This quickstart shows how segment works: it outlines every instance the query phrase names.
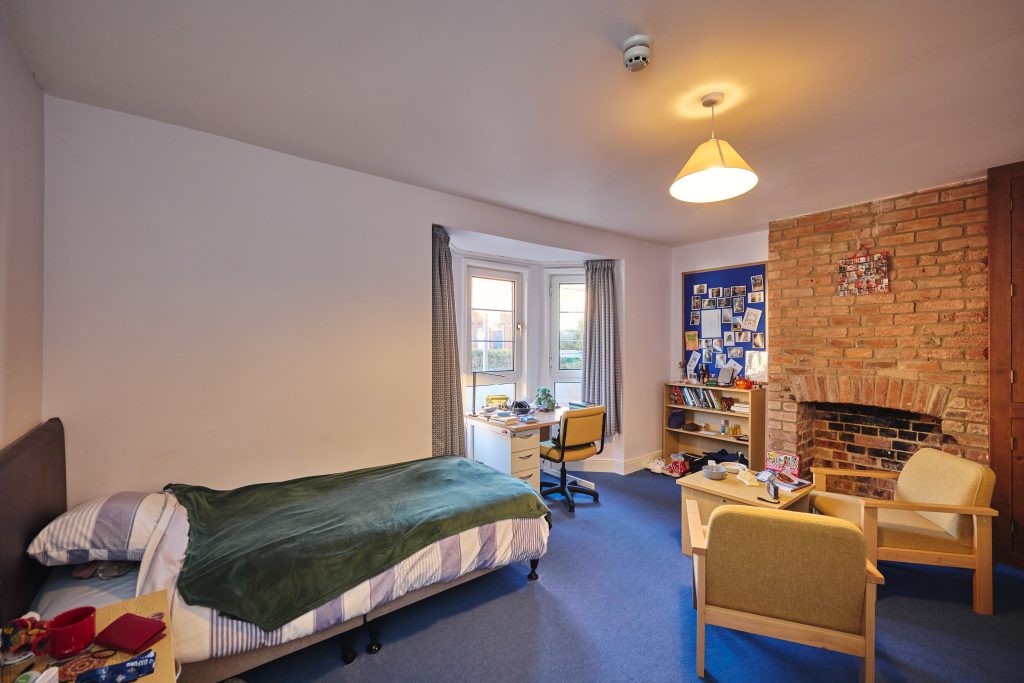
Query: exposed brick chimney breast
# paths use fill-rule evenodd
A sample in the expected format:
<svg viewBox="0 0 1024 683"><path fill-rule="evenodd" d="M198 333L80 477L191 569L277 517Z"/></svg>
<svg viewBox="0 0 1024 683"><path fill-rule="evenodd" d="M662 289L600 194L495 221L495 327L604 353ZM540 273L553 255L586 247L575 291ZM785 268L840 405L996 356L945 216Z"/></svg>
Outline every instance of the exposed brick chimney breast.
<svg viewBox="0 0 1024 683"><path fill-rule="evenodd" d="M938 418L942 434L934 446L987 464L989 455L988 350L989 346L987 184L983 179L792 218L770 222L767 300L769 365L768 416L768 448L801 453L806 463L833 465L836 457L812 446L818 404L848 404L915 413ZM890 293L836 297L837 260L851 255L861 242L872 250L890 252Z"/></svg>

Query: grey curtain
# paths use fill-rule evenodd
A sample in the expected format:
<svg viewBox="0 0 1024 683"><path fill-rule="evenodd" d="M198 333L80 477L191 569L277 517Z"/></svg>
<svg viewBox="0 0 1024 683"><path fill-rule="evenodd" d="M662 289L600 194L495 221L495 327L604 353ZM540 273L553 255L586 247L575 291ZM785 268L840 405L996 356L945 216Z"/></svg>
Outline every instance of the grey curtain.
<svg viewBox="0 0 1024 683"><path fill-rule="evenodd" d="M434 225L432 230L432 456L453 455L466 455L462 396L451 251L449 245L449 236L442 226Z"/></svg>
<svg viewBox="0 0 1024 683"><path fill-rule="evenodd" d="M601 404L607 409L606 434L611 435L621 432L621 369L615 271L616 260L597 260L585 262L586 278L586 297L583 348L582 395L583 400Z"/></svg>

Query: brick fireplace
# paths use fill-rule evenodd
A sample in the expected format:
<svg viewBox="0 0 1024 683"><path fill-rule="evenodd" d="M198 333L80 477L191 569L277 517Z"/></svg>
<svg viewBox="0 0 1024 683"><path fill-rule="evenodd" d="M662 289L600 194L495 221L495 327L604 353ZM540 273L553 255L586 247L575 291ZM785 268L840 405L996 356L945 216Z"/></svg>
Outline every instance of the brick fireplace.
<svg viewBox="0 0 1024 683"><path fill-rule="evenodd" d="M813 465L899 469L916 448L928 445L988 463L988 253L986 181L977 180L769 223L768 304L769 324L768 448L802 454L805 472ZM837 259L848 257L861 244L890 254L890 293L836 297ZM854 480L862 494L867 480Z"/></svg>

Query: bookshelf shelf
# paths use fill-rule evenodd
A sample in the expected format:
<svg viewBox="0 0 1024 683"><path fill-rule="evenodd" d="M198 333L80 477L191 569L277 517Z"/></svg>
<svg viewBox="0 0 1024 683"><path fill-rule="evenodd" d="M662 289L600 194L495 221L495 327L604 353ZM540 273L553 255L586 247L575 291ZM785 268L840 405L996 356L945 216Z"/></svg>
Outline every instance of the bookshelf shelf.
<svg viewBox="0 0 1024 683"><path fill-rule="evenodd" d="M685 382L667 382L663 389L663 456L666 460L670 454L682 451L695 454L699 454L709 449L703 439L730 443L734 448L728 449L739 451L748 457L751 469L760 470L764 468L765 446L765 391L761 389L744 390L731 387L706 387ZM725 416L728 420L727 429L738 425L749 440L739 440L730 435L713 432L689 431L669 426L670 414L679 411L687 412L687 420L703 426L703 415ZM721 404L721 398L727 397L750 406L749 413L722 410L718 408L676 403L672 399L672 391L677 387L685 389L685 400L702 401L707 404ZM707 422L713 431L719 427L720 421L716 418Z"/></svg>
<svg viewBox="0 0 1024 683"><path fill-rule="evenodd" d="M732 417L745 418L749 417L750 414L736 411L728 411L684 405L670 403L666 403L666 407L678 410L685 410L694 412L718 414Z"/></svg>

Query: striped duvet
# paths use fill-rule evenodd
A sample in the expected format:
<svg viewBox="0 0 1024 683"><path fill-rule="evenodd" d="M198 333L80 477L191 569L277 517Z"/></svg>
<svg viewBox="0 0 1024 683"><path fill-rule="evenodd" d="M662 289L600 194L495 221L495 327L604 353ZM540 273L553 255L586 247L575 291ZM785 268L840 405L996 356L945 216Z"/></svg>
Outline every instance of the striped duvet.
<svg viewBox="0 0 1024 683"><path fill-rule="evenodd" d="M456 579L477 569L495 568L540 557L546 552L549 529L545 518L505 520L470 529L432 544L338 597L273 631L267 632L249 623L221 616L210 608L188 605L179 596L175 586L188 541L188 524L186 511L170 493L168 501L143 556L137 589L138 594L166 589L171 596L172 623L175 658L184 663L237 654L280 644L318 632L363 614L419 588Z"/></svg>

